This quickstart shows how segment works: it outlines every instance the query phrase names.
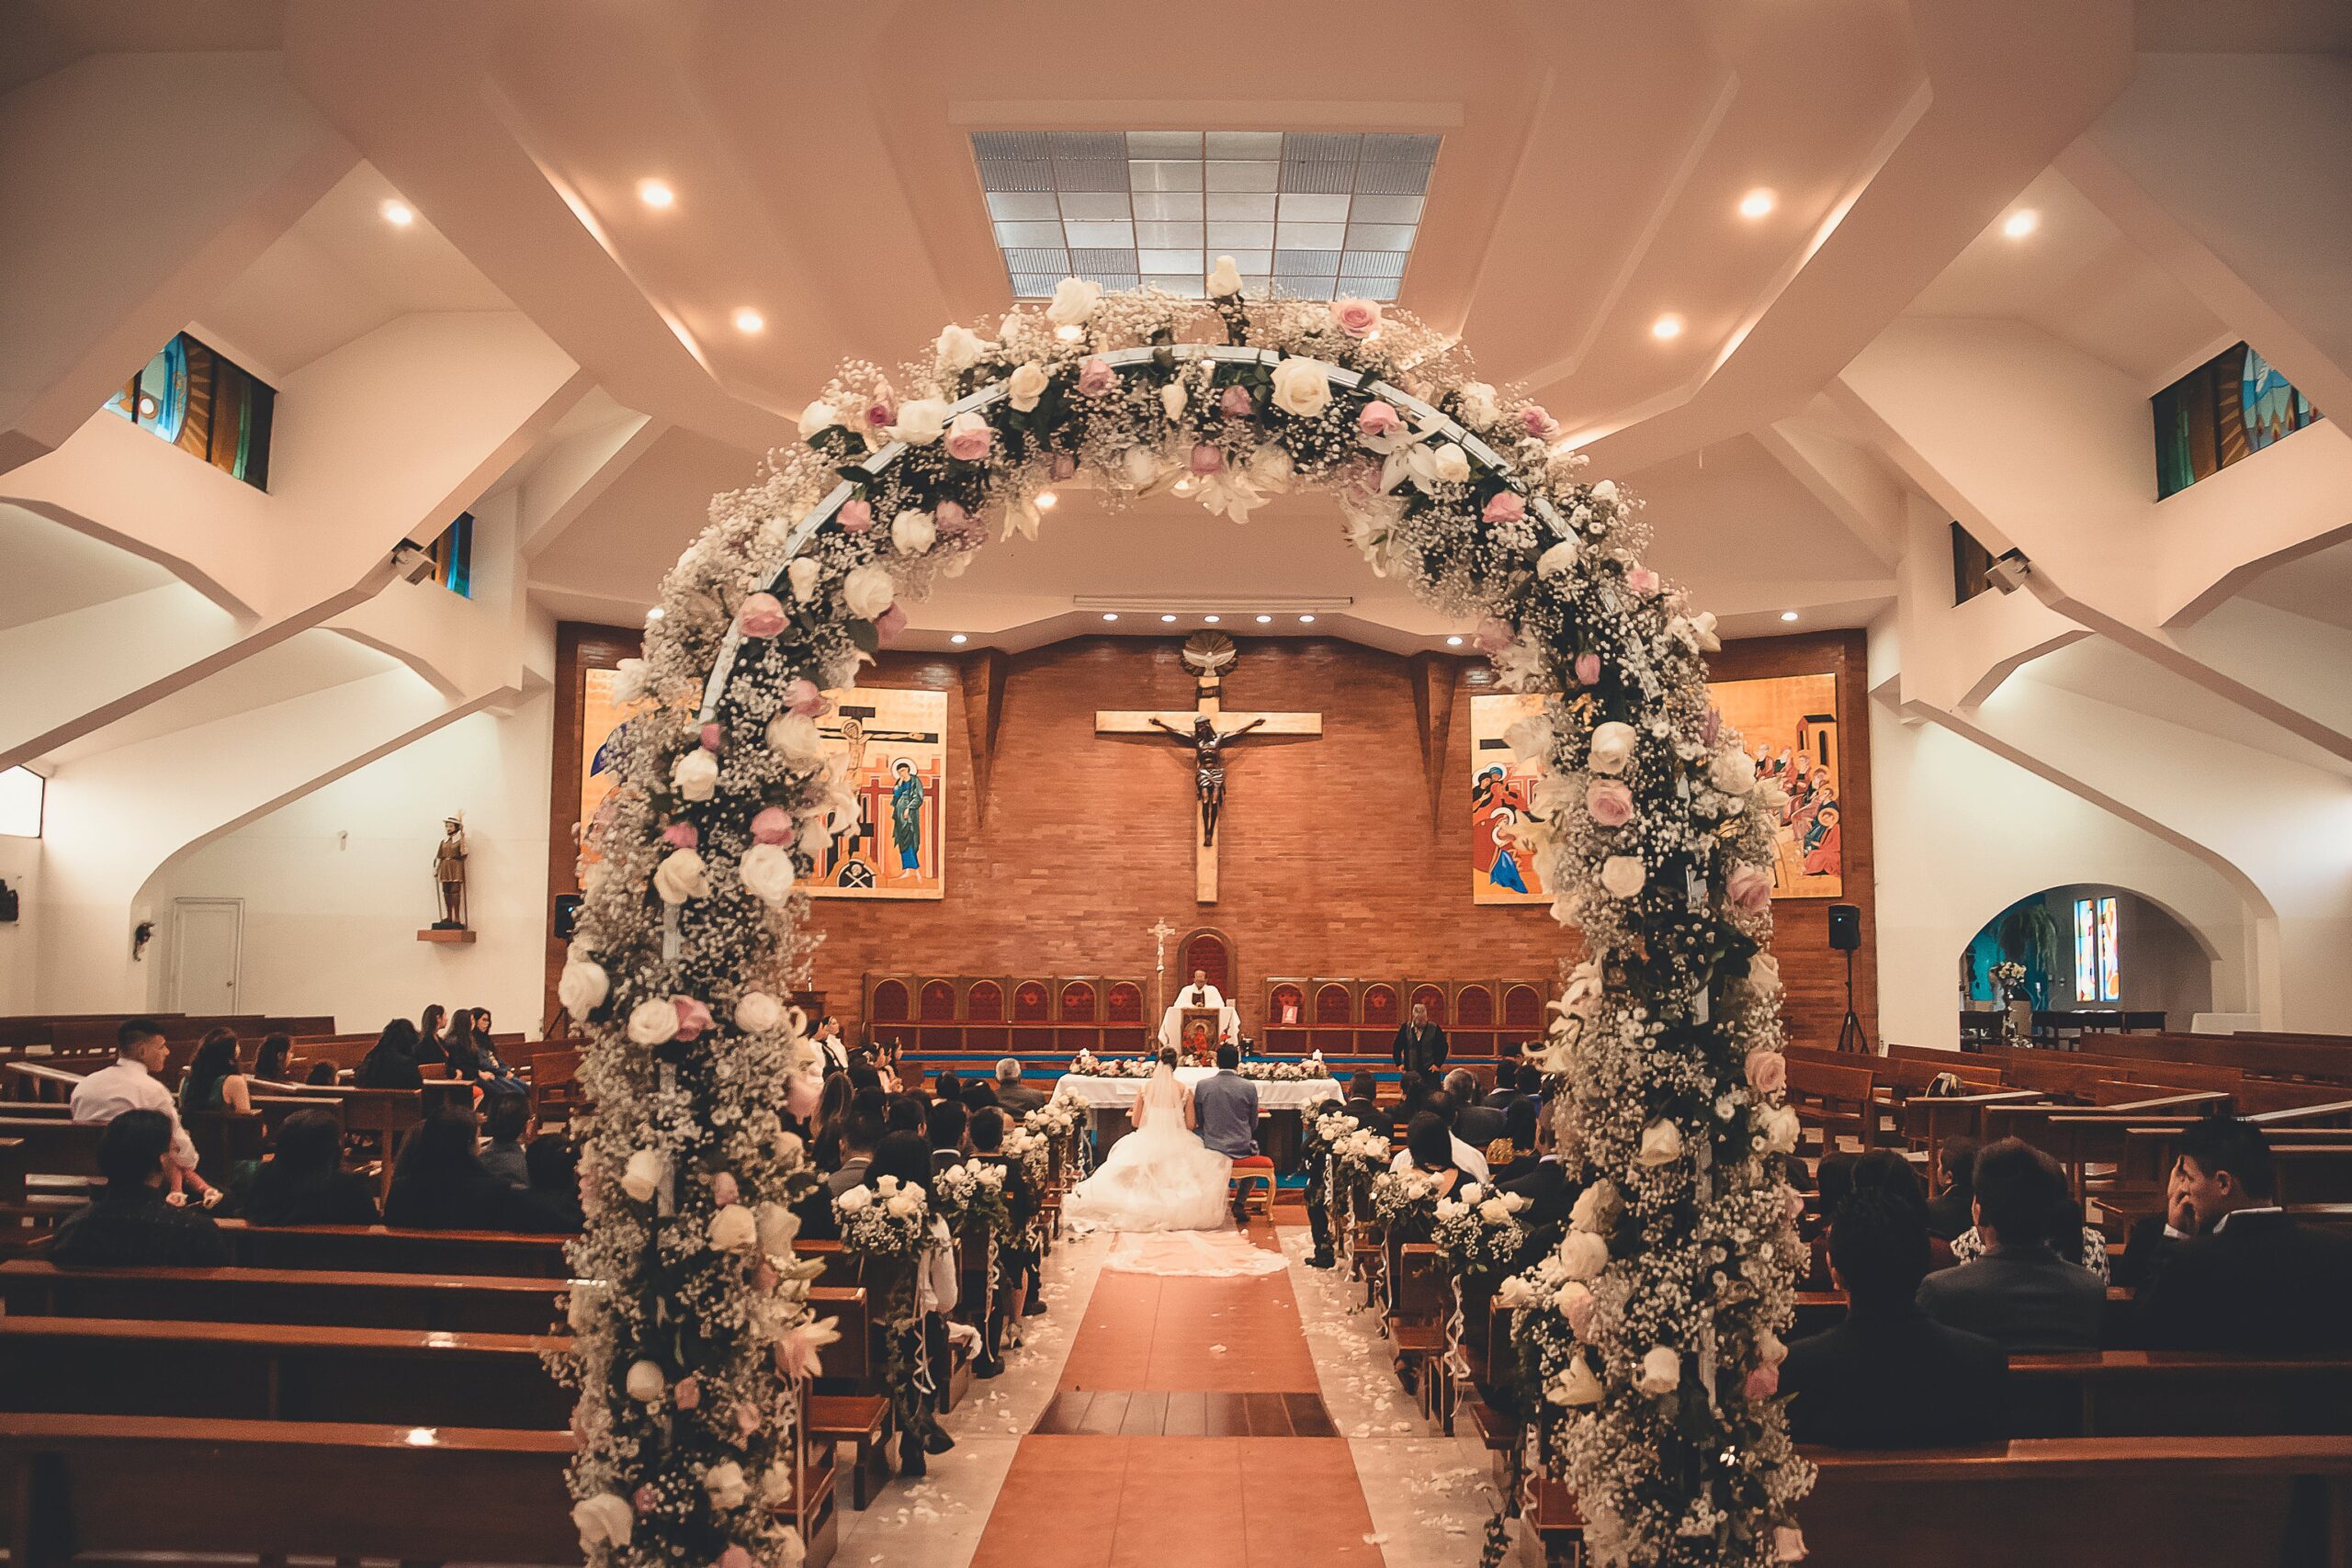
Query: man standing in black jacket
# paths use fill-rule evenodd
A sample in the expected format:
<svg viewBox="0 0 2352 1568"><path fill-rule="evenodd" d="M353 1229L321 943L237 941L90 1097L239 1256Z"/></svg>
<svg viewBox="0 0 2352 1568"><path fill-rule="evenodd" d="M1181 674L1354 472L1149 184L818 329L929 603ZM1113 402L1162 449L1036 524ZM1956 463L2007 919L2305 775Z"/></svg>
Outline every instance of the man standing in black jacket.
<svg viewBox="0 0 2352 1568"><path fill-rule="evenodd" d="M1410 1021L1399 1028L1393 1044L1392 1056L1396 1065L1408 1075L1418 1075L1442 1068L1447 1058L1448 1044L1443 1029L1429 1021L1426 1004L1416 1002L1411 1009Z"/></svg>
<svg viewBox="0 0 2352 1568"><path fill-rule="evenodd" d="M2135 1318L2140 1339L2150 1348L2243 1351L2305 1351L2346 1348L2352 1339L2352 1241L2294 1222L2277 1202L2274 1168L2262 1131L2250 1122L2211 1117L2184 1130L2177 1168L2179 1183L2200 1234L2171 1244L2137 1293Z"/></svg>

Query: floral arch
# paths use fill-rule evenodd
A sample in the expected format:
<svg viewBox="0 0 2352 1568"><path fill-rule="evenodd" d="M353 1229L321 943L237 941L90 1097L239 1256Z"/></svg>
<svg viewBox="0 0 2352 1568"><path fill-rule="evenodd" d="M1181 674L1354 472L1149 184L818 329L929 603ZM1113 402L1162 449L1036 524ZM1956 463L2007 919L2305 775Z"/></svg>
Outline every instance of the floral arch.
<svg viewBox="0 0 2352 1568"><path fill-rule="evenodd" d="M1611 482L1585 483L1544 410L1479 383L1452 339L1367 301L1245 300L1224 263L1204 302L1064 281L1049 306L1015 308L989 338L955 325L894 385L876 366L845 364L752 487L716 499L707 527L665 578L642 660L623 673L651 711L635 723L560 993L589 1037L582 1077L597 1108L583 1156L592 1223L573 1256L575 1349L564 1368L579 1385L576 1516L592 1562L736 1567L794 1562L799 1544L774 1510L791 1495L792 1400L775 1369L804 1367L815 1346L786 1202L808 1186L804 1153L778 1112L813 1091L801 1020L782 1003L819 939L797 880L854 805L827 774L816 729L825 697L905 625L900 602L960 571L992 527L1035 536L1045 489L1084 474L1107 505L1168 488L1240 522L1271 493L1311 487L1337 496L1352 545L1447 613L1471 618L1507 685L1548 698L1512 744L1549 761L1528 835L1562 892L1552 912L1582 933L1584 961L1566 961L1544 1052L1561 1148L1591 1181L1561 1248L1516 1282L1547 1388L1550 1462L1574 1490L1601 1562L1761 1564L1796 1551L1791 1510L1811 1476L1789 1446L1774 1389L1799 1248L1779 1160L1797 1134L1781 1094L1778 969L1769 953L1770 828L1748 761L1705 698L1713 624L1640 563L1637 512Z"/></svg>

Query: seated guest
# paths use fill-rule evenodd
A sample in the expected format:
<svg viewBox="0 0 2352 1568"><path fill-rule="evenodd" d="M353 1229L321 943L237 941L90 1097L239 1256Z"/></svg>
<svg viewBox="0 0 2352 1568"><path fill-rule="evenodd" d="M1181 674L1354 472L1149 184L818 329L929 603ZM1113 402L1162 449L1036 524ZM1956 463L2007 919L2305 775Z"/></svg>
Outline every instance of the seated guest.
<svg viewBox="0 0 2352 1568"><path fill-rule="evenodd" d="M416 1038L411 1055L422 1066L440 1063L447 1060L446 1042L449 1017L447 1010L439 1004L429 1004L421 1014L416 1026Z"/></svg>
<svg viewBox="0 0 2352 1568"><path fill-rule="evenodd" d="M526 1148L527 1190L565 1220L566 1230L584 1229L585 1220L580 1198L577 1148L569 1138L557 1133L535 1137Z"/></svg>
<svg viewBox="0 0 2352 1568"><path fill-rule="evenodd" d="M1496 1089L1484 1098L1483 1103L1491 1109L1507 1111L1512 1101L1520 1096L1520 1064L1512 1058L1505 1057L1497 1062L1495 1071Z"/></svg>
<svg viewBox="0 0 2352 1568"><path fill-rule="evenodd" d="M1848 1317L1835 1328L1792 1343L1780 1370L1779 1393L1788 1395L1789 1434L1798 1442L1867 1449L1949 1447L1992 1441L2001 1437L2007 1354L1991 1338L1940 1325L1920 1310L1916 1299L1928 1269L1928 1235L1917 1207L1878 1187L1857 1190L1840 1205L1828 1228L1828 1249L1833 1279L1849 1298Z"/></svg>
<svg viewBox="0 0 2352 1568"><path fill-rule="evenodd" d="M229 1245L209 1214L168 1202L164 1190L176 1130L164 1111L131 1108L111 1117L97 1147L97 1164L107 1184L95 1201L62 1223L47 1256L61 1267L220 1267L231 1262Z"/></svg>
<svg viewBox="0 0 2352 1568"><path fill-rule="evenodd" d="M363 1089L418 1089L423 1083L416 1053L419 1035L415 1025L404 1018L394 1018L384 1027L378 1043L363 1058L355 1076L355 1086Z"/></svg>
<svg viewBox="0 0 2352 1568"><path fill-rule="evenodd" d="M2130 1229L2121 1260L2112 1269L2110 1283L2140 1292L2178 1244L2198 1235L2196 1215L2189 1201L2187 1176L2177 1157L2168 1174L2164 1212L2142 1216Z"/></svg>
<svg viewBox="0 0 2352 1568"><path fill-rule="evenodd" d="M89 1074L73 1089L70 1114L77 1122L108 1122L130 1110L153 1111L163 1114L170 1130L170 1157L165 1172L167 1192L175 1194L186 1189L209 1204L218 1201L218 1194L197 1174L198 1155L181 1122L174 1097L159 1080L171 1055L161 1026L151 1018L133 1018L118 1027L119 1058L114 1064Z"/></svg>
<svg viewBox="0 0 2352 1568"><path fill-rule="evenodd" d="M1992 1338L2011 1353L2097 1349L2107 1294L2103 1280L2061 1257L2048 1244L2054 1216L2066 1188L2064 1177L2049 1156L2019 1140L2007 1137L1982 1149L1973 1168L1973 1218L1985 1249L1974 1261L1926 1277L1917 1292L1920 1308L1938 1322Z"/></svg>
<svg viewBox="0 0 2352 1568"><path fill-rule="evenodd" d="M834 1169L840 1164L842 1126L848 1113L854 1089L846 1073L838 1071L826 1074L809 1135L810 1157L820 1172Z"/></svg>
<svg viewBox="0 0 2352 1568"><path fill-rule="evenodd" d="M902 1093L894 1096L889 1100L885 1120L887 1132L909 1132L920 1134L927 1131L930 1104L921 1095Z"/></svg>
<svg viewBox="0 0 2352 1568"><path fill-rule="evenodd" d="M1404 1163L1396 1168L1408 1168L1436 1179L1440 1198L1449 1194L1468 1177L1454 1156L1456 1145L1441 1116L1426 1111L1413 1119L1407 1131L1407 1146L1400 1157Z"/></svg>
<svg viewBox="0 0 2352 1568"><path fill-rule="evenodd" d="M478 1008L458 1015L469 1022L468 1041L474 1054L477 1080L486 1088L514 1093L527 1093L527 1087L503 1059L495 1043L492 1032L490 1009Z"/></svg>
<svg viewBox="0 0 2352 1568"><path fill-rule="evenodd" d="M976 1376L993 1377L1003 1371L1001 1354L1008 1335L1018 1336L1017 1325L1028 1292L1035 1285L1038 1258L1035 1249L1025 1243L1004 1247L999 1264L1002 1285L985 1331L981 1359L975 1366ZM973 1111L968 1131L974 1162L998 1166L1005 1171L1003 1190L1011 1223L1016 1234L1024 1238L1032 1234L1028 1226L1038 1212L1037 1193L1023 1165L1002 1155L1001 1146L1008 1122L1003 1109L991 1105Z"/></svg>
<svg viewBox="0 0 2352 1568"><path fill-rule="evenodd" d="M853 1088L860 1090L870 1089L881 1089L887 1092L879 1071L870 1060L854 1057L846 1070Z"/></svg>
<svg viewBox="0 0 2352 1568"><path fill-rule="evenodd" d="M2214 1117L2183 1130L2177 1164L2185 1201L2199 1235L2172 1244L2135 1299L2135 1325L2142 1341L2152 1348L2239 1351L2312 1351L2352 1348L2352 1240L2298 1222L2278 1206L2271 1153L2260 1127L2242 1119Z"/></svg>
<svg viewBox="0 0 2352 1568"><path fill-rule="evenodd" d="M568 1216L536 1194L516 1190L485 1169L476 1153L477 1123L471 1111L449 1106L421 1122L401 1149L384 1209L385 1223L395 1227L549 1232L563 1231Z"/></svg>
<svg viewBox="0 0 2352 1568"><path fill-rule="evenodd" d="M452 1080L480 1083L485 1071L474 1041L470 1013L461 1010L445 1030L441 1042L448 1077ZM420 1057L421 1064L426 1059Z"/></svg>
<svg viewBox="0 0 2352 1568"><path fill-rule="evenodd" d="M338 1083L340 1077L339 1070L331 1060L322 1059L311 1062L305 1073L303 1083L310 1086L333 1086Z"/></svg>
<svg viewBox="0 0 2352 1568"><path fill-rule="evenodd" d="M1504 1187L1532 1173L1541 1161L1536 1144L1543 1102L1536 1095L1526 1095L1514 1098L1504 1110L1505 1133L1484 1150L1493 1183Z"/></svg>
<svg viewBox="0 0 2352 1568"><path fill-rule="evenodd" d="M967 1111L977 1114L979 1110L990 1108L1001 1109L995 1084L990 1080L978 1080L964 1086L962 1100Z"/></svg>
<svg viewBox="0 0 2352 1568"><path fill-rule="evenodd" d="M252 1109L249 1086L238 1070L238 1044L232 1031L218 1027L204 1034L180 1088L179 1101L182 1112L225 1111L250 1114Z"/></svg>
<svg viewBox="0 0 2352 1568"><path fill-rule="evenodd" d="M286 1032L272 1032L265 1036L257 1051L253 1078L268 1083L287 1084L291 1082L291 1038Z"/></svg>
<svg viewBox="0 0 2352 1568"><path fill-rule="evenodd" d="M2110 1278L2110 1265L2104 1235L2100 1231L2082 1223L2082 1214L2070 1190L2063 1181L2048 1194L2053 1205L2047 1227L2052 1250L2064 1260L2090 1270L2105 1284ZM1984 1246L1980 1233L1973 1226L1953 1237L1949 1245L1950 1261L1964 1264L1983 1255Z"/></svg>
<svg viewBox="0 0 2352 1568"><path fill-rule="evenodd" d="M1905 1157L1890 1149L1873 1148L1853 1157L1849 1181L1851 1192L1869 1189L1892 1197L1916 1209L1926 1221L1928 1204L1917 1173ZM1954 1262L1951 1246L1929 1231L1930 1272L1951 1267Z"/></svg>
<svg viewBox="0 0 2352 1568"><path fill-rule="evenodd" d="M836 1196L854 1187L867 1184L866 1171L887 1128L881 1117L863 1107L854 1106L842 1131L843 1157L839 1167L826 1178L823 1186L828 1196Z"/></svg>
<svg viewBox="0 0 2352 1568"><path fill-rule="evenodd" d="M1977 1140L1962 1134L1943 1139L1938 1150L1938 1174L1942 1189L1928 1203L1929 1234L1950 1242L1974 1226L1972 1213L1973 1165L1980 1147Z"/></svg>
<svg viewBox="0 0 2352 1568"><path fill-rule="evenodd" d="M1371 1070L1359 1069L1349 1078L1348 1098L1342 1109L1363 1128L1387 1136L1394 1131L1390 1114L1378 1105L1378 1080Z"/></svg>
<svg viewBox="0 0 2352 1568"><path fill-rule="evenodd" d="M1502 1111L1484 1104L1475 1075L1457 1068L1444 1078L1444 1089L1455 1110L1452 1123L1453 1132L1467 1145L1481 1151L1505 1133L1505 1119Z"/></svg>
<svg viewBox="0 0 2352 1568"><path fill-rule="evenodd" d="M522 1190L529 1188L527 1159L523 1142L528 1121L528 1102L524 1095L503 1091L493 1093L488 1100L483 1121L487 1141L479 1156L484 1168L511 1186Z"/></svg>
<svg viewBox="0 0 2352 1568"><path fill-rule="evenodd" d="M255 1225L372 1225L379 1220L378 1207L366 1179L342 1166L342 1128L334 1117L324 1110L303 1110L287 1118L277 1128L271 1157L260 1167L241 1205L243 1217Z"/></svg>
<svg viewBox="0 0 2352 1568"><path fill-rule="evenodd" d="M819 1021L811 1039L819 1056L819 1067L825 1073L846 1070L850 1064L851 1056L838 1018L828 1015Z"/></svg>
<svg viewBox="0 0 2352 1568"><path fill-rule="evenodd" d="M1490 1179L1489 1168L1483 1156L1453 1133L1453 1123L1458 1107L1450 1095L1441 1089L1428 1095L1419 1114L1433 1115L1444 1126L1452 1149L1452 1163L1460 1168L1468 1179L1485 1184ZM1402 1170L1412 1160L1409 1142L1392 1162L1392 1168Z"/></svg>
<svg viewBox="0 0 2352 1568"><path fill-rule="evenodd" d="M1803 1288L1817 1291L1830 1290L1830 1268L1827 1251L1828 1222L1851 1192L1855 1156L1832 1151L1825 1154L1819 1162L1815 1180L1815 1202L1799 1230L1810 1247L1811 1261Z"/></svg>
<svg viewBox="0 0 2352 1568"><path fill-rule="evenodd" d="M1017 1117L1042 1107L1049 1098L1046 1092L1023 1082L1021 1065L1014 1057L1007 1056L998 1062L994 1072L997 1102Z"/></svg>
<svg viewBox="0 0 2352 1568"><path fill-rule="evenodd" d="M946 1319L959 1300L959 1277L956 1245L944 1219L933 1212L929 1217L929 1238L916 1265L916 1310L922 1315L934 1367L947 1366ZM933 1175L930 1150L922 1135L910 1132L894 1132L883 1138L867 1169L868 1186L887 1176L928 1190ZM901 1436L901 1475L920 1477L926 1472L925 1454L944 1452L955 1445L933 1418L918 1423L923 1430L907 1429Z"/></svg>
<svg viewBox="0 0 2352 1568"><path fill-rule="evenodd" d="M944 1099L932 1105L927 1122L926 1134L933 1155L933 1169L943 1170L963 1163L969 1113L959 1099Z"/></svg>
<svg viewBox="0 0 2352 1568"><path fill-rule="evenodd" d="M1540 1101L1523 1096L1538 1106L1534 1142L1538 1161L1531 1172L1498 1185L1500 1190L1530 1200L1521 1217L1529 1233L1528 1256L1536 1256L1556 1245L1566 1229L1570 1212L1580 1189L1571 1180L1568 1167L1556 1149L1554 1120L1541 1113Z"/></svg>
<svg viewBox="0 0 2352 1568"><path fill-rule="evenodd" d="M961 1100L961 1079L959 1075L952 1070L943 1070L936 1077L932 1098L935 1100Z"/></svg>

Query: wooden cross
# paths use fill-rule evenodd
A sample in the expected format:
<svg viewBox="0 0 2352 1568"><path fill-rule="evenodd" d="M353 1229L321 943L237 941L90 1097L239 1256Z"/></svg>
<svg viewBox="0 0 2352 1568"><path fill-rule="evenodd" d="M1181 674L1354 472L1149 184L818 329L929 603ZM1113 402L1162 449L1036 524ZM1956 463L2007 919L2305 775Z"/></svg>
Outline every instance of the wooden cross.
<svg viewBox="0 0 2352 1568"><path fill-rule="evenodd" d="M1224 752L1245 734L1260 731L1269 736L1321 737L1321 714L1314 712L1225 712L1221 706L1222 678L1238 655L1230 641L1218 633L1202 633L1186 641L1183 659L1195 674L1198 692L1193 711L1097 710L1097 734L1125 736L1164 734L1194 750L1197 836L1195 840L1196 902L1205 905L1216 903L1218 895L1218 860L1216 830L1225 798Z"/></svg>

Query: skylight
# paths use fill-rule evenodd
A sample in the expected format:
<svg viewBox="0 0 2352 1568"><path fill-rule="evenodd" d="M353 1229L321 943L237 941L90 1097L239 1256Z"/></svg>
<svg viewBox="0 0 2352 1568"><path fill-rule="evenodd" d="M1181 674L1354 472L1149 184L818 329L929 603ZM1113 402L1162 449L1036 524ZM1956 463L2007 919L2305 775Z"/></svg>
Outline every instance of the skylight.
<svg viewBox="0 0 2352 1568"><path fill-rule="evenodd" d="M986 200L1016 299L1045 298L1062 276L1078 276L1116 289L1150 285L1190 297L1204 297L1206 273L1219 254L1234 256L1248 292L1326 299L1343 295L1395 299L1413 245L1440 139L1433 135L1368 132L1212 131L981 131L971 136Z"/></svg>

